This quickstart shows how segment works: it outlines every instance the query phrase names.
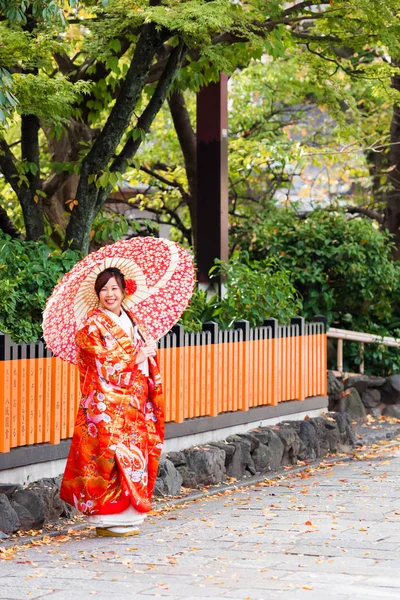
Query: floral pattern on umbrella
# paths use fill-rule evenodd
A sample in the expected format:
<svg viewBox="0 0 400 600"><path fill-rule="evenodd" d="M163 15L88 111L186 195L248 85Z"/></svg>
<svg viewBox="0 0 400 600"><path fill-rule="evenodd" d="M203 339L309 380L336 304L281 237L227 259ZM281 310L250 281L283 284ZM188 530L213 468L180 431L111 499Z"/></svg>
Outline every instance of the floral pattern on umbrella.
<svg viewBox="0 0 400 600"><path fill-rule="evenodd" d="M189 253L176 243L162 238L145 237L119 241L90 254L71 269L56 286L47 302L43 317L43 332L45 341L53 354L70 363L77 363L77 348L75 342L75 336L78 329L84 324L87 312L98 305L98 298L93 288L97 275L107 267L118 267L126 278L135 282L134 293L125 297L124 303L134 314L148 338L158 339L167 333L178 320L190 301L193 291L195 276L193 262Z"/></svg>

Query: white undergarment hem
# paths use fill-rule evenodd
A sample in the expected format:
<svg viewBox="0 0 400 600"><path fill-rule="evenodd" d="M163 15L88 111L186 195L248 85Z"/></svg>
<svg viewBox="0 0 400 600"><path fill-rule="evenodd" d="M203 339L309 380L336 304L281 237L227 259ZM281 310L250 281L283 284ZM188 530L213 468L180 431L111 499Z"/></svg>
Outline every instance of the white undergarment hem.
<svg viewBox="0 0 400 600"><path fill-rule="evenodd" d="M124 511L118 513L103 515L93 515L88 517L88 523L97 527L111 527L115 526L120 527L134 527L144 522L145 518L147 517L146 513L140 513L131 505Z"/></svg>

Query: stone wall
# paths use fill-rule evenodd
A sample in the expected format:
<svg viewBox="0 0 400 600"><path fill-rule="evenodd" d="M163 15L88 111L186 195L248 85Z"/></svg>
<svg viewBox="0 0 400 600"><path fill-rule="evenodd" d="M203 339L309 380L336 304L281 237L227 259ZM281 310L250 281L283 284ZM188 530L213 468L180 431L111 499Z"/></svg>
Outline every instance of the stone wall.
<svg viewBox="0 0 400 600"><path fill-rule="evenodd" d="M161 457L155 492L158 496L175 496L181 494L183 488L195 489L204 486L220 484L230 478L239 480L259 474L277 471L283 466L296 464L300 460L314 460L332 453L345 452L355 445L355 436L348 416L340 413L330 413L324 416L298 421L283 422L273 427L260 427L243 434L231 435L227 439L188 449L178 452L171 452ZM73 509L59 498L58 493L61 481L61 477L50 479L45 479L31 484L24 488L14 485L0 485L0 531L4 535L20 530L40 528L46 523L73 516Z"/></svg>
<svg viewBox="0 0 400 600"><path fill-rule="evenodd" d="M6 534L21 530L40 529L44 524L57 521L61 518L70 518L74 512L73 508L60 499L59 492L62 476L55 478L47 478L33 483L23 488L22 486L13 484L0 484L0 537L4 537L1 533Z"/></svg>
<svg viewBox="0 0 400 600"><path fill-rule="evenodd" d="M400 420L400 375L391 375L387 377L380 377L363 375L343 376L337 377L333 372L328 371L328 386L329 410L346 413L352 418L361 419L365 418L369 414L378 417L382 415L395 418Z"/></svg>

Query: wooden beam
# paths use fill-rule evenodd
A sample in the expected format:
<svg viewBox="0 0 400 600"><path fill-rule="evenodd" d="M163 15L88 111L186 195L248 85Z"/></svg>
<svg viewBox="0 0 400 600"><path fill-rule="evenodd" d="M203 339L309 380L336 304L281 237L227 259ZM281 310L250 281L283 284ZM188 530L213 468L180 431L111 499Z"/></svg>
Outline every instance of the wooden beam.
<svg viewBox="0 0 400 600"><path fill-rule="evenodd" d="M200 283L209 283L208 273L216 258L223 260L228 260L228 93L228 76L221 74L219 82L212 83L200 90L197 97L197 195L196 222L194 226L197 250L198 276Z"/></svg>

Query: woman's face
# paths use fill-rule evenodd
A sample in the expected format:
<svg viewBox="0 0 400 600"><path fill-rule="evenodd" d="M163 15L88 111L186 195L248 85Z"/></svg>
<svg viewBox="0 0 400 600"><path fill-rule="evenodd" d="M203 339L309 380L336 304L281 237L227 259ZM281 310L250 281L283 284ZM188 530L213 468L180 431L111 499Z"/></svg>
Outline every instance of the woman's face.
<svg viewBox="0 0 400 600"><path fill-rule="evenodd" d="M105 308L116 314L118 317L121 313L121 307L124 295L117 282L114 276L108 280L108 281L99 292L99 303L100 307Z"/></svg>

